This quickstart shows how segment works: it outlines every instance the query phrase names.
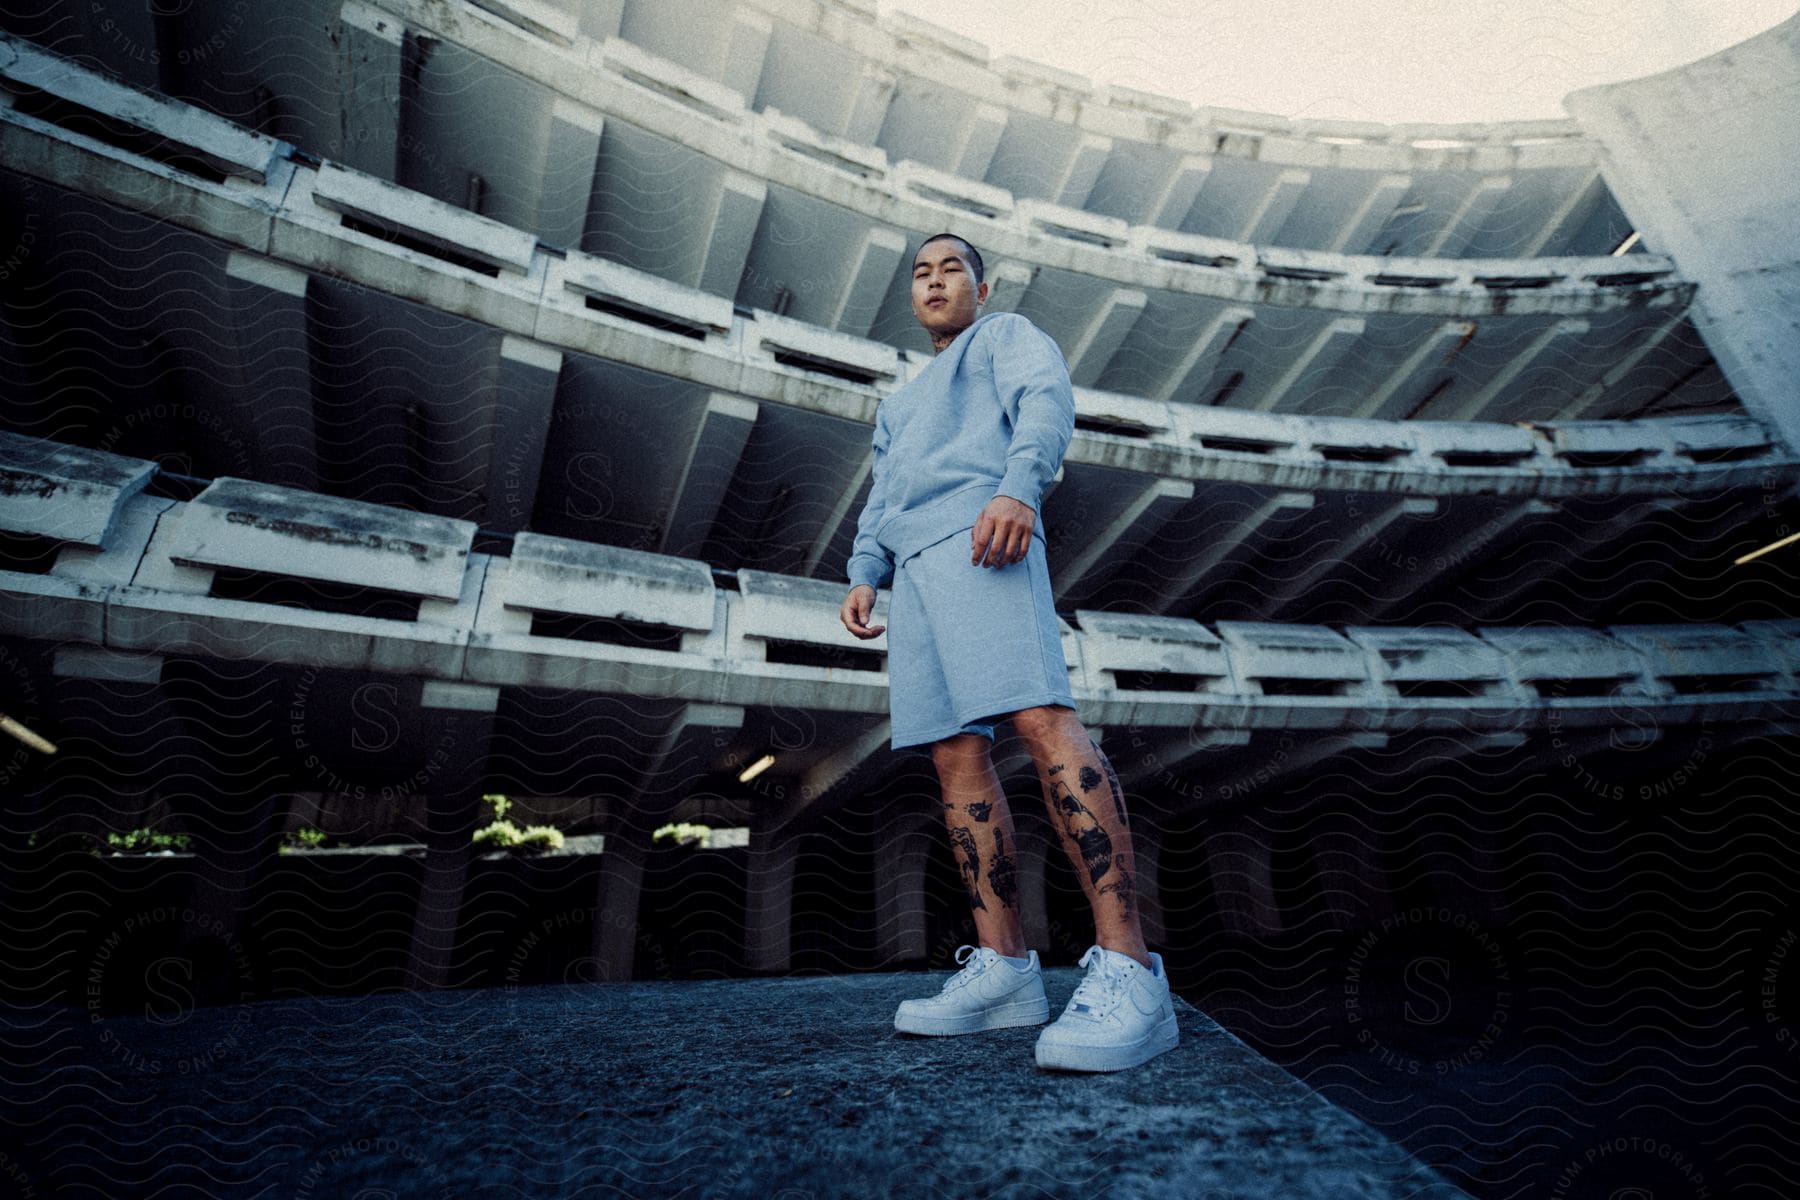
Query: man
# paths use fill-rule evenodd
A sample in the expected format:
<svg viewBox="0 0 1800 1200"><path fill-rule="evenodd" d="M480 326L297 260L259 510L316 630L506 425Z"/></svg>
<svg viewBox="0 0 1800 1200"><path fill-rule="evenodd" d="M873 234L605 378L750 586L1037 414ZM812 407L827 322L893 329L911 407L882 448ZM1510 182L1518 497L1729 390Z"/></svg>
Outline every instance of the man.
<svg viewBox="0 0 1800 1200"><path fill-rule="evenodd" d="M981 312L989 293L979 252L956 234L938 234L923 242L913 260L911 294L914 315L930 337L937 356L919 375L882 402L876 418L874 478L846 569L851 586L839 616L853 636L869 640L888 628L870 624L878 588L892 580L888 658L893 748L928 744L940 782L948 834L972 905L979 946L959 946L956 961L963 966L934 997L902 1002L894 1024L901 1032L945 1035L1044 1023L1049 1017L1037 953L1024 945L1017 904L1012 817L991 762L994 722L1009 719L1036 764L1051 819L1093 909L1097 941L1079 961L1088 971L1062 1015L1039 1034L1035 1055L1040 1067L1106 1072L1134 1066L1177 1044L1176 1020L1161 956L1145 949L1136 909L1131 845L1123 794L1114 770L1077 717L1062 651L1037 509L1074 432L1074 404L1066 365L1056 343L1023 316Z"/></svg>

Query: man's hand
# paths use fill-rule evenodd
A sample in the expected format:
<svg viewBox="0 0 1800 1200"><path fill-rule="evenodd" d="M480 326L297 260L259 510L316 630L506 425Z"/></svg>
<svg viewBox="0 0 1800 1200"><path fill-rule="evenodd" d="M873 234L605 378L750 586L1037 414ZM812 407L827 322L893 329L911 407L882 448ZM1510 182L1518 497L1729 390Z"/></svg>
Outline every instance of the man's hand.
<svg viewBox="0 0 1800 1200"><path fill-rule="evenodd" d="M1036 514L1030 506L1010 496L995 495L984 507L972 531L972 564L993 567L1005 567L1026 557Z"/></svg>
<svg viewBox="0 0 1800 1200"><path fill-rule="evenodd" d="M865 640L878 636L885 631L885 625L871 626L867 623L872 617L876 596L875 590L866 584L859 584L851 589L840 609L840 618L847 630L857 637Z"/></svg>

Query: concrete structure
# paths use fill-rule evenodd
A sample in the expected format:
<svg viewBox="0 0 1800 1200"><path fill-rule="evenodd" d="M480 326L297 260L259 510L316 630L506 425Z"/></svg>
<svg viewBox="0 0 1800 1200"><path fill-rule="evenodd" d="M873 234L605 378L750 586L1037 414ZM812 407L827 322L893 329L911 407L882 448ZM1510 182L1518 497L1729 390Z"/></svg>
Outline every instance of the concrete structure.
<svg viewBox="0 0 1800 1200"><path fill-rule="evenodd" d="M1736 239L1740 260L1667 213L1690 211L1695 166L1661 158L1677 138L1576 103L1578 121L1445 129L1292 122L1091 87L858 3L353 3L248 12L202 3L129 29L85 11L53 30L14 20L0 47L0 214L21 234L0 276L1 650L27 658L52 645L33 716L77 726L77 701L205 723L172 677L226 663L365 697L392 740L364 738L295 684L295 767L201 847L231 882L215 900L226 921L280 833L357 789L393 792L388 818L424 843L408 979L429 987L456 979L483 777L501 767L545 781L534 796L603 838L588 958L600 978L627 978L653 828L702 817L749 826L741 954L751 969L787 969L810 844L864 794L910 796L917 764L887 751L884 643L852 643L836 620L843 565L870 479L869 427L879 403L929 361L900 287L904 254L922 233L959 227L988 252L997 304L1029 315L1060 341L1077 385L1078 433L1043 511L1072 685L1142 813L1145 914L1160 921L1158 829L1203 809L1220 821L1208 869L1226 927L1252 937L1287 927L1267 841L1245 817L1270 781L1412 758L1597 756L1646 721L1668 753L1785 731L1800 693L1800 626L1751 598L1742 614L1682 586L1680 569L1790 512L1800 455L1779 391L1792 289L1751 274L1784 240ZM875 881L878 942L894 962L926 957L934 835L909 814ZM24 811L92 832L151 812L62 805L75 786L49 774L30 785ZM1317 868L1337 892L1380 887L1373 849L1323 835ZM591 744L534 742L560 705L596 714ZM1045 933L1043 856L1020 855L1028 935ZM1744 60L1792 63L1792 22ZM1034 792L1029 760L1003 746L1007 786ZM1749 222L1763 197L1748 181L1733 203ZM1631 596L1593 565L1624 559Z"/></svg>

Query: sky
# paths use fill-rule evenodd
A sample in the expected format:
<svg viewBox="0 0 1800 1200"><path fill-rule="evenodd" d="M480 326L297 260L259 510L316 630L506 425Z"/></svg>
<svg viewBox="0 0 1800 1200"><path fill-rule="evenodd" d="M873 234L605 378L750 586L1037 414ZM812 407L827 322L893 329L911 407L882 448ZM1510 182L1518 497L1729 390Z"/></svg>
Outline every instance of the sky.
<svg viewBox="0 0 1800 1200"><path fill-rule="evenodd" d="M1778 24L1800 10L1796 0L961 0L878 0L881 12L905 11L984 43L992 56L1016 55L1110 82L1210 106L1246 109L1292 117L1402 123L1453 123L1566 117L1561 97L1581 87L1649 75L1712 54Z"/></svg>

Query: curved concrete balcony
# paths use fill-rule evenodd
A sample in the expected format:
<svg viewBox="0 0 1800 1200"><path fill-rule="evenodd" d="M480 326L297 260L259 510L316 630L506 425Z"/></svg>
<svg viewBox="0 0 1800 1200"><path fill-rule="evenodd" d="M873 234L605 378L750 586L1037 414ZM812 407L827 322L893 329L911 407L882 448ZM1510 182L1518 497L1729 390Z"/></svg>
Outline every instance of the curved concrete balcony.
<svg viewBox="0 0 1800 1200"><path fill-rule="evenodd" d="M1596 149L1570 121L1534 121L1452 126L1309 121L1190 104L1125 88L1095 87L1079 76L1018 59L990 57L985 47L904 13L878 19L871 4L777 0L660 0L335 3L317 0L249 12L221 2L162 17L84 11L44 32L65 52L82 55L145 86L219 106L228 116L385 175L351 147L400 157L401 182L439 175L461 204L465 172L502 191L517 188L505 167L536 157L536 147L497 133L504 124L534 130L548 120L574 127L551 135L561 152L583 118L530 95L525 80L538 80L579 106L588 102L572 74L613 70L727 120L780 114L812 154L843 156L879 173L903 161L1016 199L1076 210L1118 224L1305 249L1384 255L1506 258L1610 253L1631 231L1598 174ZM300 90L299 80L330 79L351 80L341 108L330 96ZM652 130L658 123L636 107L606 104L599 111ZM224 93L209 83L222 72L240 81Z"/></svg>
<svg viewBox="0 0 1800 1200"><path fill-rule="evenodd" d="M0 516L8 533L45 539L46 551L27 569L0 570L0 634L55 643L59 674L154 683L165 656L234 659L423 680L430 705L492 704L501 691L619 695L715 731L703 770L731 770L761 755L771 719L799 713L816 735L784 758L779 772L794 783L788 817L812 813L852 774L889 758L884 642L855 643L837 621L841 584L743 569L720 587L703 561L524 533L504 556L475 551L473 524L235 479L215 480L188 503L144 494L151 464L9 436L0 440L0 464L14 482ZM1791 719L1800 694L1800 621L1685 626L1390 628L1172 619L1077 609L1062 631L1070 682L1088 723L1133 738L1129 769L1188 797L1228 793L1233 769L1263 762L1279 742L1278 770L1291 771L1341 753L1382 750L1393 738L1447 738L1452 756L1528 743L1602 750L1616 727L1703 728L1721 744ZM1190 788L1184 772L1206 754L1206 788ZM69 494L83 496L80 520L70 517Z"/></svg>
<svg viewBox="0 0 1800 1200"><path fill-rule="evenodd" d="M35 247L10 274L12 304L59 311L61 323L26 339L9 323L6 355L17 381L3 403L10 427L157 458L191 474L240 476L420 509L511 530L529 527L744 566L834 579L846 555L871 468L867 428L881 396L922 366L923 357L728 302L578 251L556 252L518 230L329 164L306 165L278 143L164 101L131 111L129 89L109 93L82 78L88 100L128 114L162 139L157 160L15 111L0 112L0 152L13 175L6 202ZM1059 585L1062 603L1182 614L1253 602L1243 616L1338 620L1401 618L1481 557L1535 542L1532 578L1548 583L1593 548L1654 527L1733 529L1732 498L1786 494L1796 465L1759 424L1742 417L1490 424L1293 415L1149 399L1080 387L1078 433L1043 518L1058 543L1078 547ZM1422 389L1460 396L1438 357L1445 341L1428 338L1401 363L1359 378L1340 356L1329 392L1307 392L1296 363L1278 358L1237 390L1293 399L1374 388L1357 403L1374 411ZM1668 390L1647 347L1564 399L1562 411L1608 411ZM1530 345L1473 393L1503 405L1542 364ZM1314 564L1269 594L1241 587L1261 553ZM1452 600L1464 621L1505 614L1513 600L1471 593ZM1192 344L1170 374L1202 375L1214 343ZM177 301L145 307L130 281L155 277ZM178 364L180 392L160 388L169 364Z"/></svg>
<svg viewBox="0 0 1800 1200"><path fill-rule="evenodd" d="M444 94L476 106L455 119L412 120L349 89L338 94L346 110L319 129L294 127L291 139L378 176L392 175L445 208L477 211L552 246L576 248L753 307L908 349L928 348L909 311L900 262L912 240L950 225L970 232L989 259L994 307L1027 314L1064 345L1076 382L1125 393L1258 409L1442 419L1540 419L1574 415L1556 404L1598 382L1602 357L1658 382L1657 398L1614 416L1734 404L1685 317L1693 292L1659 256L1510 260L1405 259L1282 251L1140 226L1028 200L905 162L890 170L851 145L827 146L793 120L749 113L625 43L610 44L596 62L569 62L510 25L510 36L464 20L449 32L483 42L479 51L439 42L431 60L456 73ZM184 126L205 116L74 75L64 62L14 39L8 77L45 92L22 95L16 111L58 122L86 112L156 109ZM509 105L486 100L465 82L494 69L486 56L507 52L512 70L537 74ZM1336 397L1334 372L1354 363L1363 378L1343 382L1365 397ZM1407 388L1419 366L1447 367L1417 390ZM411 46L392 17L375 21L382 35ZM1534 400L1483 412L1503 391ZM469 138L465 121L484 122L492 137ZM415 153L434 164L426 171L406 165Z"/></svg>

